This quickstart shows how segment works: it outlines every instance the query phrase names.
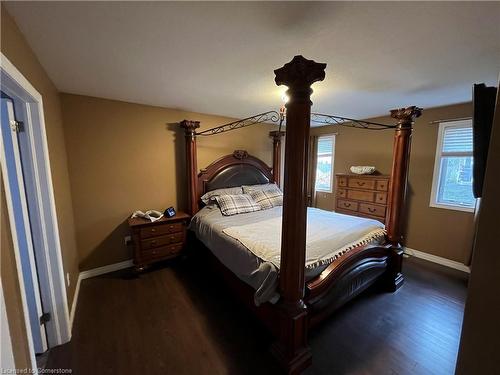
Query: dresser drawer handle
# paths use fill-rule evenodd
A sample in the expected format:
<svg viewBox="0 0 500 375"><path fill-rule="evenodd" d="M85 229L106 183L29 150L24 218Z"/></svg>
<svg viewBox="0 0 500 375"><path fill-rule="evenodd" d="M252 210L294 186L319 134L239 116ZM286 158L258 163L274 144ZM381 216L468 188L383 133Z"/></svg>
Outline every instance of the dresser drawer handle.
<svg viewBox="0 0 500 375"><path fill-rule="evenodd" d="M151 241L151 245L155 245L157 242L158 241L155 240Z"/></svg>
<svg viewBox="0 0 500 375"><path fill-rule="evenodd" d="M156 255L157 253L156 249L155 251L154 249L152 252L153 255Z"/></svg>
<svg viewBox="0 0 500 375"><path fill-rule="evenodd" d="M171 228L171 230L175 228L174 225L170 225L169 228L170 230Z"/></svg>
<svg viewBox="0 0 500 375"><path fill-rule="evenodd" d="M377 211L375 208L372 208L368 207L369 212L374 213Z"/></svg>
<svg viewBox="0 0 500 375"><path fill-rule="evenodd" d="M343 203L344 205L344 207L349 207L352 205L349 203Z"/></svg>
<svg viewBox="0 0 500 375"><path fill-rule="evenodd" d="M358 186L364 186L365 184L365 182L357 181Z"/></svg>
<svg viewBox="0 0 500 375"><path fill-rule="evenodd" d="M384 201L384 197L380 196L379 195L378 200L382 201L383 199Z"/></svg>
<svg viewBox="0 0 500 375"><path fill-rule="evenodd" d="M153 228L152 227L151 232L155 233L153 232L156 232L156 228Z"/></svg>
<svg viewBox="0 0 500 375"><path fill-rule="evenodd" d="M171 240L172 242L176 240L176 237L175 236L171 236L170 238L170 242Z"/></svg>

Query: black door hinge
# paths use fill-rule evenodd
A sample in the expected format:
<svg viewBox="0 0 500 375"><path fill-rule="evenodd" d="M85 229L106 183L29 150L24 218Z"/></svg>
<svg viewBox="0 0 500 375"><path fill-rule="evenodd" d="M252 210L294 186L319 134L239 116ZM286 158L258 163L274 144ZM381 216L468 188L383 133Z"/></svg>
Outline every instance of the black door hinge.
<svg viewBox="0 0 500 375"><path fill-rule="evenodd" d="M10 123L11 130L17 133L23 132L24 130L24 126L23 122L18 121L14 120L11 120Z"/></svg>
<svg viewBox="0 0 500 375"><path fill-rule="evenodd" d="M43 325L50 321L51 321L51 314L49 313L45 313L40 316L40 325Z"/></svg>

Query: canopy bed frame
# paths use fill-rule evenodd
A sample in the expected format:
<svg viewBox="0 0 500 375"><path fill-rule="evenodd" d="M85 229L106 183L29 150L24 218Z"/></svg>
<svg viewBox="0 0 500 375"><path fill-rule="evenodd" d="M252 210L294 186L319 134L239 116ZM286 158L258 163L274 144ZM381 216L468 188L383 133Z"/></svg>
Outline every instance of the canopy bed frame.
<svg viewBox="0 0 500 375"><path fill-rule="evenodd" d="M397 290L403 284L402 265L402 237L401 218L406 192L411 136L415 118L419 117L422 110L416 106L391 110L391 117L398 121L395 125L380 124L329 115L311 114L311 84L324 79L326 65L296 55L292 61L275 71L275 84L288 86L289 101L286 105L286 138L284 176L284 195L282 219L281 261L279 275L279 287L280 299L276 304L266 303L258 307L253 302L253 289L239 279L219 262L214 262L230 287L236 290L238 295L274 333L277 339L272 346L272 352L287 373L299 373L310 365L312 356L307 344L307 331L333 311L377 281L391 291ZM386 239L382 244L360 246L352 249L334 261L318 276L306 282L305 275L307 174L310 121L326 124L336 124L371 129L395 129L392 170L388 194L388 212L386 222ZM200 125L198 121L183 120L179 125L185 130L188 195L188 211L192 216L200 209L200 198L206 191L225 187L256 183L274 182L279 184L281 180L280 168L283 112L272 111L203 131L197 131ZM198 173L197 163L196 142L198 136L208 136L262 122L279 122L281 130L270 132L273 142L273 167L269 167L262 161L240 150L219 159Z"/></svg>

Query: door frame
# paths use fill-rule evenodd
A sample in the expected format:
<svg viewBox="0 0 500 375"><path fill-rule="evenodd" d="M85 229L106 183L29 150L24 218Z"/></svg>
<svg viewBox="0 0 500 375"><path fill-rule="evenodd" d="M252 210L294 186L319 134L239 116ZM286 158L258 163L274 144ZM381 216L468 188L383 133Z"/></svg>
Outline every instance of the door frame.
<svg viewBox="0 0 500 375"><path fill-rule="evenodd" d="M43 277L39 277L42 295L47 297L43 299L45 311L50 311L52 324L46 326L47 336L50 348L68 342L71 338L71 331L64 270L63 266L59 232L51 172L48 146L45 126L42 96L10 61L1 52L0 69L2 88L7 94L24 102L26 106L26 113L24 127L31 151L30 160L34 172L33 180L36 193L37 213L37 220L40 224L43 240L37 254L38 273L43 273ZM19 281L21 289L23 312L26 328L31 330L21 269L21 262L18 244L14 240L14 250ZM8 211L13 239L17 238L16 228L13 221L14 217L12 210L12 199L8 185L4 179ZM37 368L32 338L28 333L28 342L33 370ZM3 178L8 179L5 160L4 150L1 155L1 165Z"/></svg>

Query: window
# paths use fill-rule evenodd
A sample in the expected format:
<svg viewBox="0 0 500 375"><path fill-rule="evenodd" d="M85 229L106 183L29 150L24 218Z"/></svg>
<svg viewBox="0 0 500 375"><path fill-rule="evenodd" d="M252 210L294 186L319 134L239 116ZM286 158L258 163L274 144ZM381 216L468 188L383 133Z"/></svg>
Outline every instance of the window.
<svg viewBox="0 0 500 375"><path fill-rule="evenodd" d="M475 199L473 195L472 188L473 146L473 133L471 120L440 123L439 130L430 206L434 207L443 208L473 212L475 205Z"/></svg>
<svg viewBox="0 0 500 375"><path fill-rule="evenodd" d="M319 191L332 192L333 173L334 151L335 139L335 135L329 135L327 136L322 136L318 138L317 151L316 176L315 190Z"/></svg>

